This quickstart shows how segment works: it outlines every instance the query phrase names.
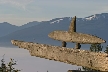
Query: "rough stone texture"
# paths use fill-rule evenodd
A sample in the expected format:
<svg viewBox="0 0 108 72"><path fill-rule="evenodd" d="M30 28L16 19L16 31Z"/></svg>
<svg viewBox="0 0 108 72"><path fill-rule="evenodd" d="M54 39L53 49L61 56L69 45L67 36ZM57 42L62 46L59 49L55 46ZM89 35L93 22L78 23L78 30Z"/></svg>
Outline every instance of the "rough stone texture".
<svg viewBox="0 0 108 72"><path fill-rule="evenodd" d="M103 71L85 71L73 70L69 70L66 72L103 72ZM104 72L107 72L105 70Z"/></svg>
<svg viewBox="0 0 108 72"><path fill-rule="evenodd" d="M74 18L73 17L69 27L69 31L68 32L72 35L73 32L76 32L76 15ZM76 49L80 49L81 47L80 43L76 43L75 48Z"/></svg>
<svg viewBox="0 0 108 72"><path fill-rule="evenodd" d="M66 47L67 43L64 41L62 41L62 47Z"/></svg>
<svg viewBox="0 0 108 72"><path fill-rule="evenodd" d="M73 17L69 27L69 32L68 30L69 33L76 32L76 15L74 18Z"/></svg>
<svg viewBox="0 0 108 72"><path fill-rule="evenodd" d="M75 49L63 47L57 46L55 46L43 44L34 43L30 42L26 42L15 40L11 40L12 44L21 47L19 48L23 48L29 50L29 51L32 57L33 56L34 56L47 59L52 60L63 62L69 64L80 66L88 67L94 69L104 71L108 71L108 54L104 53L98 53L92 52L85 50Z"/></svg>
<svg viewBox="0 0 108 72"><path fill-rule="evenodd" d="M52 32L48 35L49 37L59 41L71 42L80 43L87 44L98 43L102 43L106 42L106 41L96 36L90 35L91 34L86 34L74 32L71 33L73 34L68 33L68 31L54 31Z"/></svg>
<svg viewBox="0 0 108 72"><path fill-rule="evenodd" d="M75 48L76 49L80 49L81 47L80 43L76 43Z"/></svg>
<svg viewBox="0 0 108 72"><path fill-rule="evenodd" d="M91 44L91 43L103 43L106 42L106 41L96 36L90 35L90 34L83 34L83 33L78 33L76 32L76 16L74 18L73 17L69 27L69 31L53 31L53 32L49 33L49 35L48 35L51 38L55 39L55 40L58 40L58 41L65 41L66 42L84 43L84 44ZM77 45L77 44L76 44ZM78 47L78 46L77 47Z"/></svg>

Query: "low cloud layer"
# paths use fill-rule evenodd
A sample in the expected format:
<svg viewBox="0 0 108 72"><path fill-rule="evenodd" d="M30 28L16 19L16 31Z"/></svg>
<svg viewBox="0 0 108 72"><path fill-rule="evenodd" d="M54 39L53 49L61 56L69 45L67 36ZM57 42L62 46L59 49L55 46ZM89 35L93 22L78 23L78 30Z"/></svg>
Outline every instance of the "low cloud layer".
<svg viewBox="0 0 108 72"><path fill-rule="evenodd" d="M64 63L56 61L54 61L42 58L31 56L30 55L28 51L24 49L14 48L6 48L0 47L0 61L2 59L4 54L5 54L4 58L7 64L10 58L14 58L17 62L18 65L15 66L15 68L20 69L22 69L22 72L32 72L30 71L34 72L38 72L36 71L41 72L47 72L47 70L50 72L67 72L67 70L74 69L72 70L78 69L78 67L74 65L75 66Z"/></svg>

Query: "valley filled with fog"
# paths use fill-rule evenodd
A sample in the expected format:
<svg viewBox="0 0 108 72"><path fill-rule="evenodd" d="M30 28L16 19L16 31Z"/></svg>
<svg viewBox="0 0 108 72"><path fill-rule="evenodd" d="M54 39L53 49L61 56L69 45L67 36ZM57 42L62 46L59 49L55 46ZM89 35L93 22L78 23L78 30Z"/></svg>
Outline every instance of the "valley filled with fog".
<svg viewBox="0 0 108 72"><path fill-rule="evenodd" d="M12 58L16 61L17 61L17 65L13 66L17 69L21 69L22 71L20 72L32 72L30 71L37 72L37 71L40 72L47 72L47 70L50 72L68 72L66 71L73 69L71 70L75 70L79 68L75 65L71 65L64 63L60 62L46 59L33 56L30 56L29 51L25 49L21 49L16 47L17 48L12 48L0 47L0 61L3 57L4 54L4 59L6 64L7 63L11 60L9 59Z"/></svg>

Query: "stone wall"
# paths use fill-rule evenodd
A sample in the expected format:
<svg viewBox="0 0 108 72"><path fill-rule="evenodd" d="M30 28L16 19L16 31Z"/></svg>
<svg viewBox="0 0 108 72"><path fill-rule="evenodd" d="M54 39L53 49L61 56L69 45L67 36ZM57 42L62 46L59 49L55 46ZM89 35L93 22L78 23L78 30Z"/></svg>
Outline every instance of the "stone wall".
<svg viewBox="0 0 108 72"><path fill-rule="evenodd" d="M104 53L98 53L92 52L85 50L76 49L63 47L57 46L48 45L44 44L33 43L31 42L27 42L15 40L11 40L12 44L21 47L19 48L23 48L29 50L29 51L32 57L33 56L34 56L47 59L52 60L63 62L69 64L80 66L83 66L98 70L104 71L108 71L108 54Z"/></svg>

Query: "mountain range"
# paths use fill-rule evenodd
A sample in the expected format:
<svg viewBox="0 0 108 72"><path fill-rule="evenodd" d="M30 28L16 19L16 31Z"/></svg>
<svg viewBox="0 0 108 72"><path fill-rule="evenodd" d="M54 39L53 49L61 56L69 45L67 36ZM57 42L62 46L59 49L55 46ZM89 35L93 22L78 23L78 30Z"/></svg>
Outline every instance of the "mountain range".
<svg viewBox="0 0 108 72"><path fill-rule="evenodd" d="M7 22L0 23L0 37L7 35L18 30L19 30L33 26L39 24L39 22L35 21L31 22L30 22L21 26L16 26L11 24Z"/></svg>
<svg viewBox="0 0 108 72"><path fill-rule="evenodd" d="M68 30L68 28L72 19L72 17L63 17L61 18L55 18L51 20L47 21L38 22L36 21L30 22L21 26L17 26L10 24L6 22L2 23L0 23L0 46L13 46L10 41L13 39L18 40L22 40L30 42L35 42L47 44L56 45L60 46L62 42L54 40L49 38L48 35L51 32L55 30ZM79 32L84 33L95 35L97 35L99 37L100 37L105 40L106 40L106 43L102 45L104 45L104 46L108 44L107 42L108 40L108 13L102 13L100 14L96 14L92 15L82 18L77 18L76 21L76 26L77 30L75 31ZM68 43L68 47L75 47L73 46L74 44L72 43ZM84 47L85 48L89 46L87 45L82 45L82 47Z"/></svg>

